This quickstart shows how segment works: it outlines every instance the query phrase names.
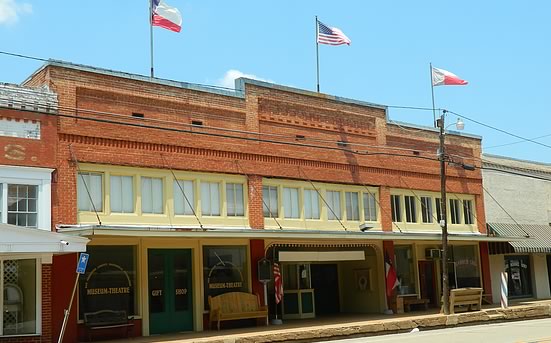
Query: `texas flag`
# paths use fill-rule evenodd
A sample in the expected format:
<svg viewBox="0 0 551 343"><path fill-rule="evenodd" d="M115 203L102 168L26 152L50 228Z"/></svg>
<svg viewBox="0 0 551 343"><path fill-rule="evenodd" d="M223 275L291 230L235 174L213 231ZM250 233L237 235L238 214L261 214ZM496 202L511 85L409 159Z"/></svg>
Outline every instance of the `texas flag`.
<svg viewBox="0 0 551 343"><path fill-rule="evenodd" d="M385 269L386 289L386 293L388 297L391 297L394 289L395 288L400 285L400 283L397 277L396 271L388 254L386 252L385 254Z"/></svg>
<svg viewBox="0 0 551 343"><path fill-rule="evenodd" d="M468 83L467 81L463 80L456 75L448 71L441 69L432 67L432 82L433 86L450 85L467 85Z"/></svg>
<svg viewBox="0 0 551 343"><path fill-rule="evenodd" d="M176 32L180 32L181 28L182 20L181 14L177 8L168 6L163 0L152 0L152 18L151 23L153 26L157 26Z"/></svg>

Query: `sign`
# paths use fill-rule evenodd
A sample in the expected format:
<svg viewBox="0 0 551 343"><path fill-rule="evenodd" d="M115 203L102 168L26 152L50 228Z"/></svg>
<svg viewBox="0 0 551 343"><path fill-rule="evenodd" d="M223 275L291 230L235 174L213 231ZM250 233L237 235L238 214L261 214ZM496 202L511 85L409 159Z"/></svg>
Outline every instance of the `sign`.
<svg viewBox="0 0 551 343"><path fill-rule="evenodd" d="M89 259L89 254L85 253L81 253L79 259L79 260L76 271L79 274L84 274L86 269L87 264Z"/></svg>
<svg viewBox="0 0 551 343"><path fill-rule="evenodd" d="M265 258L262 258L262 259L258 261L258 278L259 282L264 283L270 282L272 274L272 268L271 261Z"/></svg>

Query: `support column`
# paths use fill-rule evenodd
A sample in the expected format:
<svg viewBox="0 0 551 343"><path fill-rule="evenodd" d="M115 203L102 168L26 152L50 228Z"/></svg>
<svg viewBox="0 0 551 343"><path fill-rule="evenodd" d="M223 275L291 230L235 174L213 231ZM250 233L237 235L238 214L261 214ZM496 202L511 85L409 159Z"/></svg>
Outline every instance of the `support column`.
<svg viewBox="0 0 551 343"><path fill-rule="evenodd" d="M489 256L489 249L488 242L479 242L480 259L481 271L483 287L483 294L488 295L492 295L491 274ZM489 296L488 301L492 302L492 298L493 297Z"/></svg>
<svg viewBox="0 0 551 343"><path fill-rule="evenodd" d="M260 299L260 304L264 305L264 287L262 283L258 281L258 261L265 257L264 246L264 240L260 239L250 239L250 247L251 269L251 280L252 290L253 294L258 294Z"/></svg>

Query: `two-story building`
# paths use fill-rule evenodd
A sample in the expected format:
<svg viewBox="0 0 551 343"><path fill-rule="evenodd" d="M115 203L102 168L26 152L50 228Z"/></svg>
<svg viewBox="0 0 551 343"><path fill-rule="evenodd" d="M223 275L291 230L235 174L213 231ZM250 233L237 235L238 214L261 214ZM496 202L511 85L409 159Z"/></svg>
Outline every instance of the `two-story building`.
<svg viewBox="0 0 551 343"><path fill-rule="evenodd" d="M84 251L88 239L51 232L51 201L55 186L55 149L57 138L56 118L57 106L57 95L46 88L38 89L31 89L9 84L0 84L0 295L0 338L0 342L48 342L52 340L52 286L53 255Z"/></svg>
<svg viewBox="0 0 551 343"><path fill-rule="evenodd" d="M207 327L208 297L231 291L253 292L270 305L270 314L287 319L351 313L380 313L397 305L397 297L425 298L433 306L439 306L441 262L439 258L441 243L440 168L437 160L438 130L390 121L385 106L246 79L237 79L235 91L148 77L50 60L23 83L29 87L47 86L58 94L57 137L57 192L53 206L57 231L89 238L90 267L81 280L75 318L68 324L68 338L85 337L84 314L106 309L123 310L135 319L135 335L202 330ZM448 167L448 213L450 249L449 269L452 287L478 286L491 293L487 238L481 172ZM274 306L273 284L269 283L268 300L258 279L257 263L262 257L281 264L284 284L283 304ZM480 157L480 137L450 131L446 136L448 151L469 162ZM388 298L385 291L385 256L394 263L400 284ZM62 257L64 268L74 268L76 257ZM63 273L53 274L60 284L71 280ZM60 315L61 305L54 304L54 317ZM53 294L66 294L64 285Z"/></svg>

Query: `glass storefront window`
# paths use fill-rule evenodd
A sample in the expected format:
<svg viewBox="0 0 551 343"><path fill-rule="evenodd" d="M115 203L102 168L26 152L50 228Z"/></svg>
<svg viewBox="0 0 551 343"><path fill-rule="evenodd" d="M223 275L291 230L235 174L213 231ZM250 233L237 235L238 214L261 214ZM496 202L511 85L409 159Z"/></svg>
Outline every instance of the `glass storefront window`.
<svg viewBox="0 0 551 343"><path fill-rule="evenodd" d="M25 259L23 260L5 260L1 265L3 281L3 291L2 306L3 312L2 335L13 335L32 334L36 333L36 320L37 286L36 273L37 264L35 259Z"/></svg>
<svg viewBox="0 0 551 343"><path fill-rule="evenodd" d="M529 256L525 255L526 256L505 256L505 271L507 272L509 297L531 297L532 295L530 268Z"/></svg>
<svg viewBox="0 0 551 343"><path fill-rule="evenodd" d="M203 266L204 288L204 299L205 309L208 309L208 296L214 296L229 292L248 292L247 246L205 246L203 249Z"/></svg>
<svg viewBox="0 0 551 343"><path fill-rule="evenodd" d="M396 271L397 277L400 283L398 290L398 294L411 294L415 293L415 284L416 286L412 252L412 246L408 245L406 246L395 246L394 250L395 254L395 261Z"/></svg>
<svg viewBox="0 0 551 343"><path fill-rule="evenodd" d="M81 278L79 282L79 312L80 318L84 318L84 313L94 312L102 310L124 310L129 315L137 314L136 305L136 299L138 292L136 285L136 248L133 246L90 246L87 248L90 256L86 273Z"/></svg>
<svg viewBox="0 0 551 343"><path fill-rule="evenodd" d="M480 274L478 264L477 246L474 245L460 246L452 245L453 256L453 260L455 264L455 273L458 288L471 287L480 287Z"/></svg>

